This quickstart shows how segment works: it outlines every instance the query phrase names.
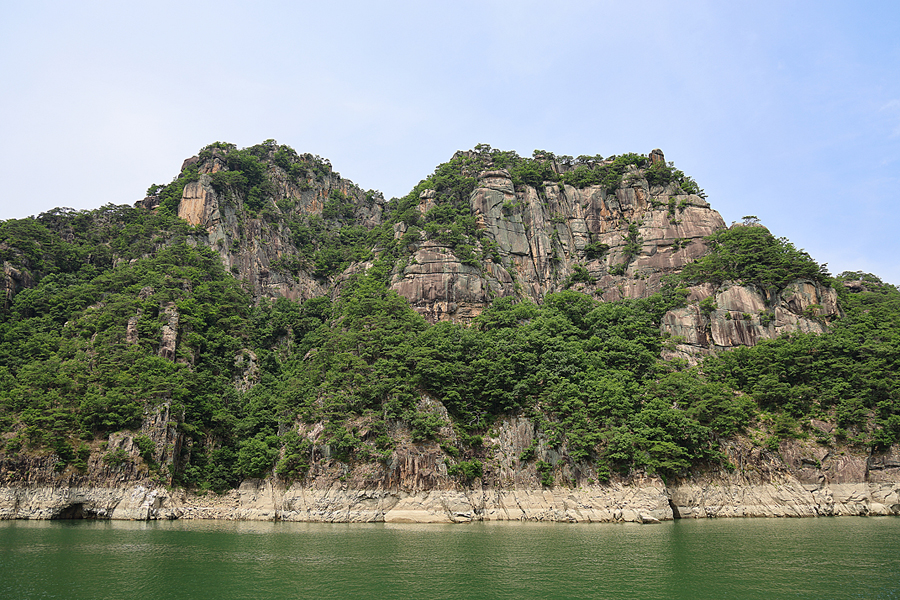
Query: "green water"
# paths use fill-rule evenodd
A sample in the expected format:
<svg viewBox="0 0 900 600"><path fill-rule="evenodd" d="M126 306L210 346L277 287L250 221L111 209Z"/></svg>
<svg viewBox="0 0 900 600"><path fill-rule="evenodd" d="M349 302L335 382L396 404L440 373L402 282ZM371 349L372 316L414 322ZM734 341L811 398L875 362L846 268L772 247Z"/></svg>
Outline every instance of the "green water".
<svg viewBox="0 0 900 600"><path fill-rule="evenodd" d="M651 526L607 524L572 525L516 523L452 525L395 525L196 522L0 521L0 598L125 599L430 598L658 598L662 599L737 598L900 598L900 518L822 518L815 519L675 521Z"/></svg>

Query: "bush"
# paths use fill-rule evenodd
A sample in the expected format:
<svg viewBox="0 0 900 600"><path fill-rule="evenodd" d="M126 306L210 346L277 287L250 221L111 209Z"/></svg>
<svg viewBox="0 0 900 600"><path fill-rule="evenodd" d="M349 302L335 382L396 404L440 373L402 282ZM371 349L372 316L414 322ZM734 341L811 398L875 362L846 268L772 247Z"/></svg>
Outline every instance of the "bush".
<svg viewBox="0 0 900 600"><path fill-rule="evenodd" d="M110 451L103 456L103 462L112 467L117 467L129 461L128 453L123 449L119 448L114 451Z"/></svg>
<svg viewBox="0 0 900 600"><path fill-rule="evenodd" d="M252 438L243 442L238 452L237 465L241 476L247 478L257 478L265 476L273 464L279 453L280 440L277 436L260 433Z"/></svg>
<svg viewBox="0 0 900 600"><path fill-rule="evenodd" d="M609 251L609 245L599 242L594 242L587 245L584 250L586 259L593 260L601 258Z"/></svg>
<svg viewBox="0 0 900 600"><path fill-rule="evenodd" d="M275 471L279 476L288 479L299 479L304 477L310 468L310 453L312 448L312 444L307 438L301 438L296 431L290 431L283 437L284 445L284 455L277 463Z"/></svg>
<svg viewBox="0 0 900 600"><path fill-rule="evenodd" d="M775 238L765 227L737 225L729 229L723 230L705 238L709 248L708 254L694 262L686 265L682 271L682 278L690 283L735 281L755 285L765 290L771 289L780 290L796 279L810 279L830 286L832 280L826 269L826 265L819 265L805 252L797 249L784 238Z"/></svg>
<svg viewBox="0 0 900 600"><path fill-rule="evenodd" d="M625 275L627 268L627 263L619 263L621 264L614 265L610 267L609 272L610 275L619 276Z"/></svg>
<svg viewBox="0 0 900 600"><path fill-rule="evenodd" d="M410 421L412 433L412 441L417 442L436 439L439 433L440 428L444 425L444 421L438 413L417 411Z"/></svg>
<svg viewBox="0 0 900 600"><path fill-rule="evenodd" d="M535 458L537 446L537 441L535 438L530 445L523 449L520 455L519 460L522 462L528 462Z"/></svg>
<svg viewBox="0 0 900 600"><path fill-rule="evenodd" d="M333 189L323 207L322 214L323 218L328 219L352 219L355 213L355 205L352 198L338 190Z"/></svg>
<svg viewBox="0 0 900 600"><path fill-rule="evenodd" d="M708 318L712 312L715 312L718 308L717 304L715 300L715 296L710 296L699 302L699 307L702 314Z"/></svg>
<svg viewBox="0 0 900 600"><path fill-rule="evenodd" d="M455 464L448 466L448 475L459 478L467 482L469 482L475 479L479 479L483 477L483 465L478 459L461 461Z"/></svg>
<svg viewBox="0 0 900 600"><path fill-rule="evenodd" d="M156 449L155 443L147 435L139 435L134 438L134 443L138 448L140 457L149 465L154 462L153 455L155 453Z"/></svg>
<svg viewBox="0 0 900 600"><path fill-rule="evenodd" d="M633 222L629 224L627 232L623 237L625 244L623 249L625 264L629 263L641 252L643 240L639 234L638 223Z"/></svg>
<svg viewBox="0 0 900 600"><path fill-rule="evenodd" d="M22 447L22 442L21 438L15 437L9 440L6 444L5 449L6 454L10 456L16 455Z"/></svg>
<svg viewBox="0 0 900 600"><path fill-rule="evenodd" d="M544 486L551 487L554 485L554 479L552 471L552 465L549 463L539 459L536 464L536 470L540 477L541 484Z"/></svg>
<svg viewBox="0 0 900 600"><path fill-rule="evenodd" d="M567 277L563 284L563 289L569 289L573 284L578 283L592 284L596 283L596 278L590 275L590 274L584 266L576 263L573 267L573 273Z"/></svg>

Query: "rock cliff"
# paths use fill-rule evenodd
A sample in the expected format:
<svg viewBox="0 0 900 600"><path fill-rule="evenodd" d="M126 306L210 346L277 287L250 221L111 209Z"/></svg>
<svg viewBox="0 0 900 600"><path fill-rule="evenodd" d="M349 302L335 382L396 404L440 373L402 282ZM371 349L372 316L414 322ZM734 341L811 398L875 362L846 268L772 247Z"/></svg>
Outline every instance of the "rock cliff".
<svg viewBox="0 0 900 600"><path fill-rule="evenodd" d="M214 185L214 174L227 172L225 155L216 149L206 158L193 157L183 162L182 171L196 165L199 177L185 185L176 209L179 217L207 232L207 243L220 254L224 263L235 275L248 282L256 297L283 297L300 301L328 294L330 290L326 280L313 276L313 267L297 246L290 226L293 217L320 216L331 195L337 193L350 199L353 221L369 229L381 222L381 196L368 195L356 185L332 171L328 162L306 155L300 159L317 167L299 176L292 176L272 160L276 152L273 147L264 161L271 196L260 211L250 209L241 190L228 185ZM286 263L298 264L293 276ZM146 199L138 204L148 205Z"/></svg>
<svg viewBox="0 0 900 600"><path fill-rule="evenodd" d="M447 246L424 240L413 248L412 263L395 273L392 286L429 320L471 320L495 297L518 296L540 302L547 293L570 287L606 300L645 297L660 290L662 277L679 271L683 265L705 252L704 237L725 226L720 215L698 196L686 194L674 184L652 188L636 170L632 179L610 195L600 184L581 188L549 182L541 186L514 186L508 170L479 172L476 187L468 201L487 240L496 245L498 255L478 266L465 265ZM625 252L629 242L639 245L631 257ZM604 250L591 253L591 246Z"/></svg>
<svg viewBox="0 0 900 600"><path fill-rule="evenodd" d="M841 314L836 291L814 281L796 280L779 292L769 294L751 285L738 285L729 281L721 285L705 284L690 288L689 306L666 312L661 323L662 331L670 335L675 347L664 352L664 358L680 357L694 364L697 358L712 352L730 349L739 346L752 346L764 339L773 339L786 332L824 333L828 322ZM705 311L700 302L711 299L715 308Z"/></svg>
<svg viewBox="0 0 900 600"><path fill-rule="evenodd" d="M431 322L446 320L468 323L497 297L526 298L538 303L550 292L571 288L606 301L646 297L661 290L665 278L708 252L704 238L726 226L698 189L675 180L660 183L651 176L651 166L666 165L662 151L655 148L645 166L628 165L618 182L574 186L560 178L575 169L574 162L535 156L558 181L522 182L506 168L493 167L492 153L479 150L457 152L454 158L468 161L462 173L475 181L464 205L474 216L478 234L467 257L451 244L397 219L387 220L388 203L377 192L365 191L333 170L326 160L308 154L300 155L270 140L253 148L262 167L260 192L249 186L230 158L235 148L217 143L183 162L180 178L185 178L172 209L196 230L191 240L216 250L228 270L247 283L256 299L282 297L298 301L336 294L346 277L368 267L383 248L376 245L352 256L333 257L321 247L324 238L340 241L348 229L370 231L386 223L393 226L393 238L405 242L390 274L390 286ZM694 362L699 355L774 337L791 330L823 332L830 320L840 314L835 291L802 279L777 293L727 282L717 288L708 284L690 288L689 306L668 313L661 326L676 346L666 357L679 356ZM4 260L1 294L6 308L19 290L35 286L34 267L21 255L15 264ZM441 202L441 190L425 189L418 194L418 210L422 217ZM160 211L161 197L151 195L136 203L141 210ZM615 163L613 158L588 162L594 168L607 168ZM697 303L712 296L717 309L703 311Z"/></svg>
<svg viewBox="0 0 900 600"><path fill-rule="evenodd" d="M4 310L9 307L15 294L22 289L32 287L34 283L32 276L27 271L23 272L16 268L8 262L4 260L3 265L3 275L2 288L0 288L0 297L2 297Z"/></svg>
<svg viewBox="0 0 900 600"><path fill-rule="evenodd" d="M391 274L391 287L431 322L443 320L469 322L497 297L512 296L540 303L547 293L571 288L606 301L646 297L662 289L663 280L707 252L705 237L726 227L722 218L701 195L686 192L677 181L651 185L647 169L630 164L614 190L604 183L577 187L561 182L515 183L508 169L491 167L491 159L474 150L455 154L485 168L471 173L476 183L466 202L482 235L472 250L479 260L461 258L451 245L399 221L393 226L394 238L406 244ZM368 229L381 225L387 205L379 195L366 192L327 168L296 178L274 162L274 145L265 160L272 195L260 211L250 210L240 190L214 184L214 175L228 171L225 154L218 150L185 160L182 170L195 166L200 177L185 186L177 207L178 216L207 232L207 240L234 274L249 283L256 297L285 297L296 301L334 293L347 275L365 268L368 263L349 264L343 274L323 275L298 245L298 232L312 218L324 219L325 226L337 231L341 226L325 209L336 193L348 200L347 222ZM733 283L696 286L690 290L689 306L668 313L661 324L676 346L666 357L680 356L693 362L703 354L772 338L791 330L823 332L828 321L840 313L835 292L812 281L797 281L777 294ZM418 209L424 217L435 206L439 195L433 188L420 191ZM697 303L712 296L718 308L704 312ZM655 149L650 164L666 163L662 151ZM564 173L572 168L549 160L554 173ZM154 209L152 198L138 204Z"/></svg>

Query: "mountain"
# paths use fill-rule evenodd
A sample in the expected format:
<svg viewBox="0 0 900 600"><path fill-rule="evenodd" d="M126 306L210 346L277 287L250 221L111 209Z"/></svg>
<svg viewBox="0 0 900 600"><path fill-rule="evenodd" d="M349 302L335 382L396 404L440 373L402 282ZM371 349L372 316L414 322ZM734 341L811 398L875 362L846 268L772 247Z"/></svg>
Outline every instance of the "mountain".
<svg viewBox="0 0 900 600"><path fill-rule="evenodd" d="M341 177L326 160L270 141L247 148L216 142L187 160L171 184L153 185L134 207L109 205L91 212L63 209L0 224L0 253L4 266L0 358L0 516L226 517L319 520L526 518L593 520L648 520L701 514L847 514L900 512L900 391L891 376L900 349L900 294L871 274L845 273L837 278L784 238L776 238L752 216L727 228L695 181L666 161L663 153L568 157L537 150L531 159L484 145L457 153L404 197L388 200Z"/></svg>
<svg viewBox="0 0 900 600"><path fill-rule="evenodd" d="M482 145L469 152L458 152L404 198L387 204L377 192L366 192L331 171L328 162L269 142L243 153L230 146L212 147L184 162L175 190L185 181L181 200L168 196L169 205L180 218L209 232L207 242L240 279L250 282L254 297L285 297L298 301L330 294L341 280L366 265L366 258L380 253L389 234L402 245L388 284L431 323L442 320L469 323L497 298L510 296L539 303L549 293L571 288L606 301L647 297L661 290L664 279L707 252L705 237L726 228L721 216L704 200L696 183L668 163L658 148L647 157L631 154L615 157L558 157L546 151L529 160ZM664 331L683 339L678 354L689 357L714 349L748 345L793 330L823 332L823 320L838 316L837 294L819 284L814 271L803 281L776 290L734 289L733 284L692 286L688 300L698 302L714 295L722 308L702 315L693 308L667 314ZM152 208L160 198L152 194L140 204ZM817 306L816 319L806 318L809 306ZM235 171L253 174L228 181ZM725 319L727 314L741 314L740 320ZM264 188L265 202L259 199L257 188Z"/></svg>

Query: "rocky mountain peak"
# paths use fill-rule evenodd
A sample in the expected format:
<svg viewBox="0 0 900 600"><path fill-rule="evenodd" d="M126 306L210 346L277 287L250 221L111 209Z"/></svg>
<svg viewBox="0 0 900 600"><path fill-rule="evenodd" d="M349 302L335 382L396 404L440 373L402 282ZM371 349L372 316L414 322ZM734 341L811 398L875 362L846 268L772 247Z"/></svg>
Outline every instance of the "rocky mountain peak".
<svg viewBox="0 0 900 600"><path fill-rule="evenodd" d="M605 301L647 297L662 290L665 280L708 252L706 238L727 227L695 182L667 162L660 148L643 155L570 157L536 149L531 159L484 145L456 153L405 197L386 202L378 192L366 191L333 171L328 161L309 154L301 155L271 140L240 151L231 144L215 143L182 163L183 187L174 207L178 216L206 232L206 241L235 275L248 282L256 297L284 297L295 300L335 294L341 283L377 258L389 258L389 284L429 321L472 321L496 298L509 296L541 303L546 294L570 288ZM788 330L821 331L826 317L839 314L834 293L816 283L799 281L777 298L733 282L714 287L707 283L688 290L689 306L666 315L662 327L676 341L675 355L687 357L768 338ZM163 204L157 193L138 204L151 210ZM716 298L717 312L702 311L698 305L708 298Z"/></svg>

